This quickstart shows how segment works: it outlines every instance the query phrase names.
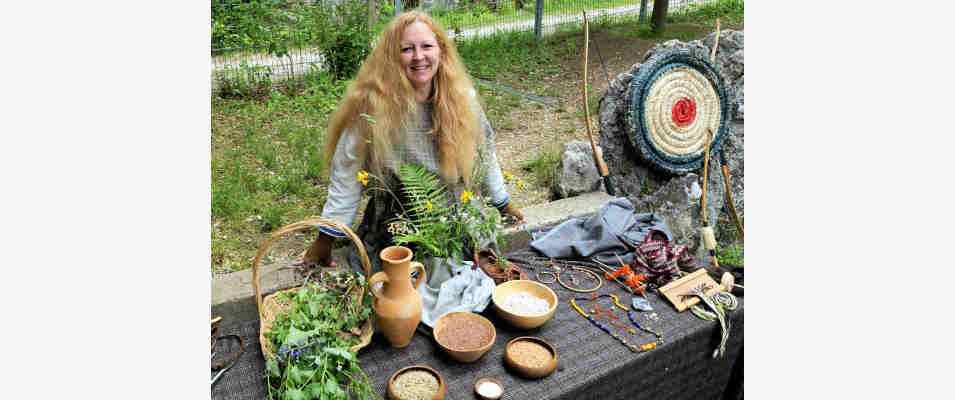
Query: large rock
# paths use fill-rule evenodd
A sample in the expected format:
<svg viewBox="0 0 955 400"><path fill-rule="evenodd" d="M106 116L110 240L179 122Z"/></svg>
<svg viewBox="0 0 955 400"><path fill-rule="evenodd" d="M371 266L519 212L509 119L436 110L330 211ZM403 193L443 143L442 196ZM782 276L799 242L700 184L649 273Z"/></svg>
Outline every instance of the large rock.
<svg viewBox="0 0 955 400"><path fill-rule="evenodd" d="M692 173L681 176L665 175L652 169L642 161L630 142L631 129L628 116L630 105L629 84L640 63L636 63L629 71L619 74L611 83L600 102L599 120L600 141L613 183L619 196L626 196L640 209L657 212L668 222L679 243L696 247L698 257L704 254L699 237L700 217L699 202L702 192L700 175ZM733 117L721 148L729 164L734 203L742 219L743 213L743 32L728 30L721 33L715 66L723 79L731 103ZM716 157L710 160L707 189L708 218L710 225L716 224L723 207L723 179L720 171L721 159ZM662 43L649 50L643 59L644 62L661 49L677 47L689 48L691 52L708 58L715 36L715 32L702 41L696 40L689 43L673 40ZM717 231L717 238L724 246L736 237L725 233L735 229L725 222Z"/></svg>
<svg viewBox="0 0 955 400"><path fill-rule="evenodd" d="M600 177L593 160L593 153L589 142L579 141L565 142L563 153L558 168L555 185L555 191L559 198L565 198L602 189Z"/></svg>
<svg viewBox="0 0 955 400"><path fill-rule="evenodd" d="M699 226L700 212L699 204L702 193L702 189L700 185L700 177L692 173L677 177L669 180L651 194L639 197L638 209L644 209L655 213L666 221L675 240L679 243L693 243L697 239Z"/></svg>
<svg viewBox="0 0 955 400"><path fill-rule="evenodd" d="M743 120L743 100L744 52L743 48L744 38L743 32L732 30L720 31L719 47L716 54L715 67L724 80L730 99L730 103L734 108L734 119ZM702 41L702 45L708 49L712 49L717 34L713 32L705 37Z"/></svg>

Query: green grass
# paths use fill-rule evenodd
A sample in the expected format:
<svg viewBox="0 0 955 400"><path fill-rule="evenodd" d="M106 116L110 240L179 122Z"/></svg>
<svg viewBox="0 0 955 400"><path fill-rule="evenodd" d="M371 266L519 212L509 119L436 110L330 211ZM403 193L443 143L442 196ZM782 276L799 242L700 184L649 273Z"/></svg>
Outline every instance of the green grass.
<svg viewBox="0 0 955 400"><path fill-rule="evenodd" d="M533 20L535 11L534 0L524 0L524 7L519 10L513 0L499 1L499 8L494 12L484 3L469 4L455 9L437 10L432 11L432 15L447 29L458 30L471 28L498 23L514 22L526 20ZM582 2L578 0L544 0L544 16L570 14L579 14L584 10L588 10L604 8L610 8L632 4L632 0L600 0L592 2Z"/></svg>
<svg viewBox="0 0 955 400"><path fill-rule="evenodd" d="M534 80L551 73L559 72L558 66L554 65L558 54L548 41L537 43L532 32L508 32L497 35L460 41L457 45L458 50L471 75L478 78L500 81L516 81L515 77L522 76L527 80Z"/></svg>
<svg viewBox="0 0 955 400"><path fill-rule="evenodd" d="M640 23L637 16L619 17L613 20L601 20L591 25L593 30L602 30L615 37L626 38L638 38L650 40L664 40L677 39L683 41L689 41L701 38L701 34L712 32L715 28L716 19L719 18L723 29L733 28L738 29L743 25L743 0L720 0L702 4L692 4L684 9L669 12L664 30L659 32L652 32L649 22L649 16L645 23Z"/></svg>
<svg viewBox="0 0 955 400"><path fill-rule="evenodd" d="M231 271L248 268L261 235L286 224L320 212L326 194L327 174L324 169L322 147L327 119L343 92L345 82L336 82L321 74L314 74L302 82L300 93L286 93L280 89L271 90L265 99L236 98L232 99L213 98L212 142L212 253L214 269Z"/></svg>
<svg viewBox="0 0 955 400"><path fill-rule="evenodd" d="M678 22L693 23L707 25L715 25L715 20L719 18L722 26L730 25L735 26L742 25L744 18L744 0L719 0L709 2L702 4L694 4L690 5L684 10L674 13L668 13L668 22Z"/></svg>
<svg viewBox="0 0 955 400"><path fill-rule="evenodd" d="M521 166L522 169L531 173L537 185L546 188L553 188L556 179L557 167L560 162L562 147L560 144L552 144L540 150L538 154L533 158L525 162Z"/></svg>
<svg viewBox="0 0 955 400"><path fill-rule="evenodd" d="M483 101L483 107L486 115L489 121L493 121L492 126L495 130L510 129L514 128L514 122L510 116L510 112L513 108L520 107L523 100L520 96L504 91L478 84L476 86L480 97Z"/></svg>
<svg viewBox="0 0 955 400"><path fill-rule="evenodd" d="M717 249L717 258L721 264L726 264L742 266L744 265L744 249L742 244L734 244L726 247L721 247Z"/></svg>

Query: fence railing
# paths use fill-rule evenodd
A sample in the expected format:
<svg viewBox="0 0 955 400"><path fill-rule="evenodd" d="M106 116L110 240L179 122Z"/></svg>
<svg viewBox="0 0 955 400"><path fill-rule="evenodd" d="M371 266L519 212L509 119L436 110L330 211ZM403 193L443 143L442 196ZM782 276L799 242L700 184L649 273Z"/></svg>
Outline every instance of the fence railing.
<svg viewBox="0 0 955 400"><path fill-rule="evenodd" d="M330 3L339 3L345 0L213 0L213 43L212 56L213 84L215 89L223 79L255 81L267 79L277 81L322 67L323 57L314 42L316 34L308 28L321 22L316 19L324 17L315 10ZM534 31L538 37L554 31L559 27L581 23L584 10L592 22L610 21L623 18L647 21L651 18L653 0L366 0L369 14L368 21L377 21L379 27L392 16L411 8L419 8L428 12L457 40L481 37L508 31ZM672 16L689 11L691 5L713 3L726 0L669 0L668 15ZM274 49L275 37L281 38L285 45L278 53Z"/></svg>

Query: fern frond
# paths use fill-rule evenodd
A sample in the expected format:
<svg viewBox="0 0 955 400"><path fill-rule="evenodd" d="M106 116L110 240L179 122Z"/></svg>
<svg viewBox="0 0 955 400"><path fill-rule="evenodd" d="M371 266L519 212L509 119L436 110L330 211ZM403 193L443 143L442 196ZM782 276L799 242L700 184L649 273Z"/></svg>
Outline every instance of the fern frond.
<svg viewBox="0 0 955 400"><path fill-rule="evenodd" d="M437 221L441 216L445 216L448 211L448 202L445 187L436 175L423 167L413 164L404 164L399 168L398 175L402 185L402 190L410 202L410 209L416 223Z"/></svg>

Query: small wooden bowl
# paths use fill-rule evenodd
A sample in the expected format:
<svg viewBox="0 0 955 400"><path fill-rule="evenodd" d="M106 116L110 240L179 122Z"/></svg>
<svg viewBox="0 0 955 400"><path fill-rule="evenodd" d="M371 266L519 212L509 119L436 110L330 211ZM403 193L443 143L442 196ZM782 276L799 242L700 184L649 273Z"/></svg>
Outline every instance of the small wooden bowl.
<svg viewBox="0 0 955 400"><path fill-rule="evenodd" d="M557 353L554 347L549 343L541 338L526 336L513 339L507 343L506 347L504 360L506 365L519 375L526 378L533 379L545 377L553 373L557 366ZM552 358L542 366L537 367L520 364L516 358L512 351L512 345L520 341L529 341L540 345L547 349L551 354Z"/></svg>
<svg viewBox="0 0 955 400"><path fill-rule="evenodd" d="M439 387L437 393L430 400L443 400L445 397L447 389L443 376L434 369L426 365L415 365L403 368L397 371L389 378L387 386L387 394L390 399L395 400L400 400L400 399L395 392L394 382L397 377L403 373L412 370L421 370L430 373L437 378Z"/></svg>
<svg viewBox="0 0 955 400"><path fill-rule="evenodd" d="M481 400L497 400L503 397L503 393L504 387L502 383L498 380L493 378L484 377L476 380L474 386L475 395ZM478 389L480 385L485 382L490 382L495 384L502 389L502 394L496 397L491 397L485 396L480 393Z"/></svg>
<svg viewBox="0 0 955 400"><path fill-rule="evenodd" d="M492 293L492 300L497 311L500 316L514 326L523 329L533 329L542 326L553 317L557 309L558 299L554 291L545 285L531 280L512 280L496 286ZM549 309L543 314L530 315L518 314L506 309L502 306L507 298L520 292L524 292L543 299L547 301L550 305Z"/></svg>
<svg viewBox="0 0 955 400"><path fill-rule="evenodd" d="M485 318L477 314L469 312L451 312L442 316L435 322L433 330L433 336L437 344L453 359L460 362L467 363L473 362L479 359L492 347L496 340L496 330L493 324ZM448 328L449 321L459 319L462 314L467 319L476 321L490 331L491 335L489 341L477 348L467 349L463 349L451 348L447 343L443 343L439 340L440 334L444 329Z"/></svg>

